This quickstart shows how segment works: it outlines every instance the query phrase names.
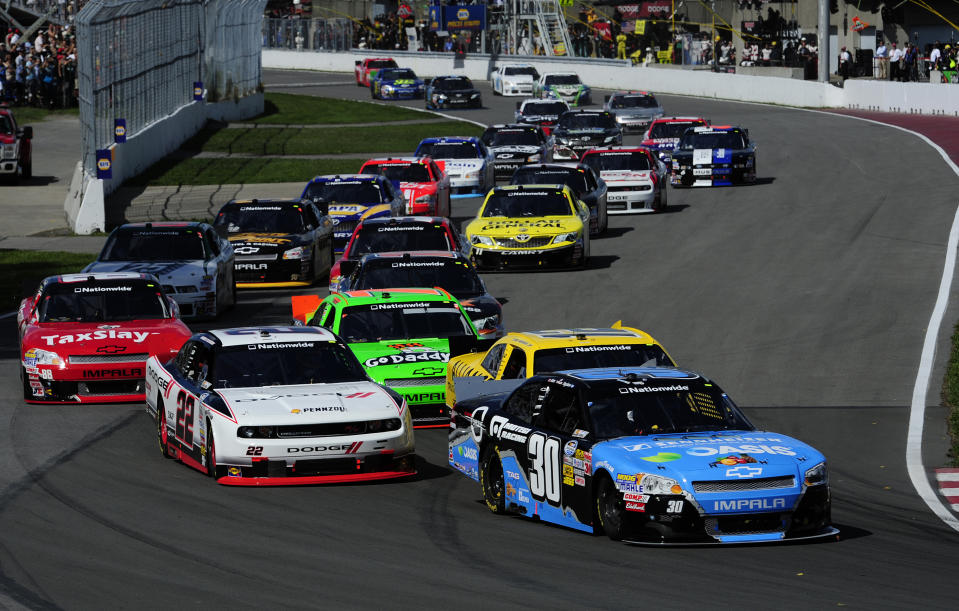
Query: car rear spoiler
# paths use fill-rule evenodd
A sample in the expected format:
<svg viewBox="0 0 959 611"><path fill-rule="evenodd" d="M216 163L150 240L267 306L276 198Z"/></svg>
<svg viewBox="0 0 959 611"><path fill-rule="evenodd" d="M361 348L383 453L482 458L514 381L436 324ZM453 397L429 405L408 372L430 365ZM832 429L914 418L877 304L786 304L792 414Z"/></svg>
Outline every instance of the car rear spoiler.
<svg viewBox="0 0 959 611"><path fill-rule="evenodd" d="M293 325L303 325L307 324L321 304L322 298L318 295L299 295L291 297L291 304Z"/></svg>
<svg viewBox="0 0 959 611"><path fill-rule="evenodd" d="M500 380L488 380L482 377L474 376L466 376L452 378L455 398L457 402L495 394L511 392L525 382L527 378L523 378Z"/></svg>

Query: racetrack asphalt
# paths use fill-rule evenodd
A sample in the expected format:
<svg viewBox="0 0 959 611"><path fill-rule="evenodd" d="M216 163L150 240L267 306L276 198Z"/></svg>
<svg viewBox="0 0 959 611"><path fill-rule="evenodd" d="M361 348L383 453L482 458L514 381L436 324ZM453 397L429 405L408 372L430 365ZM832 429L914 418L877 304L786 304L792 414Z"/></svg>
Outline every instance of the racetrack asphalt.
<svg viewBox="0 0 959 611"><path fill-rule="evenodd" d="M747 127L759 145L757 186L669 191L670 209L662 215L610 216L611 235L593 242L593 265L585 272L486 274L489 291L502 299L508 329L604 326L620 319L651 332L683 366L702 371L722 385L757 425L805 440L829 457L834 520L841 530L840 541L756 547L637 548L519 518L493 517L482 503L478 485L448 470L445 431L417 432L420 476L416 481L348 486L251 490L215 486L202 475L159 456L153 424L139 406L42 407L24 405L18 395L16 333L12 321L0 321L0 423L0 598L34 608L154 608L176 606L406 608L451 605L467 608L618 607L883 608L953 608L956 533L941 523L916 496L904 466L906 421L925 329L935 299L959 180L930 146L900 130L825 113L674 96L659 96L670 114L698 114ZM240 302L217 326L286 323L289 292L241 293ZM933 388L926 413L925 464L931 468L945 463L945 413ZM484 90L486 109L451 113L486 123L509 121L515 102ZM343 75L266 71L267 88L289 83L343 81ZM942 380L957 305L949 305L932 380ZM296 88L299 93L363 99L365 91L346 84ZM461 222L475 212L477 199L455 200L454 217Z"/></svg>

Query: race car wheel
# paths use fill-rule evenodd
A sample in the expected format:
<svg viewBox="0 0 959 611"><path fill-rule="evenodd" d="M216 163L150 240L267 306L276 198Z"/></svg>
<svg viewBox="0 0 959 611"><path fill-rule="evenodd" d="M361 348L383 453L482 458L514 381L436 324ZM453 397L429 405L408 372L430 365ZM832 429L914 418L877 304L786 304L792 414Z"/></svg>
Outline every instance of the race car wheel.
<svg viewBox="0 0 959 611"><path fill-rule="evenodd" d="M157 407L158 444L161 452L165 458L174 458L169 447L168 430L165 419L165 410L161 395L158 394L156 403Z"/></svg>
<svg viewBox="0 0 959 611"><path fill-rule="evenodd" d="M502 467L496 448L489 447L480 463L479 478L485 502L490 511L495 514L505 514L505 485Z"/></svg>
<svg viewBox="0 0 959 611"><path fill-rule="evenodd" d="M376 99L377 97L374 87L371 84L370 89L370 94L372 99Z"/></svg>
<svg viewBox="0 0 959 611"><path fill-rule="evenodd" d="M607 475L600 477L596 492L596 510L597 524L610 539L618 541L623 539L625 528L625 511L620 493Z"/></svg>
<svg viewBox="0 0 959 611"><path fill-rule="evenodd" d="M216 460L216 454L214 436L208 420L207 425L207 474L215 480L217 479L219 469Z"/></svg>

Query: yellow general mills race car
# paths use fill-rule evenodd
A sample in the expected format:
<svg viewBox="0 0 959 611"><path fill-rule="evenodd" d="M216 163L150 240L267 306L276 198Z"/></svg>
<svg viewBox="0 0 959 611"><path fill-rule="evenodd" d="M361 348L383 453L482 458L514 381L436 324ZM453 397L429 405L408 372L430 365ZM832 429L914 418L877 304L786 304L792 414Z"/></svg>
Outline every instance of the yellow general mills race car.
<svg viewBox="0 0 959 611"><path fill-rule="evenodd" d="M586 268L590 252L589 228L590 214L588 207L576 197L570 189L563 185L510 185L493 188L488 194L475 219L466 224L463 232L471 246L470 256L478 269L536 268L549 266Z"/></svg>
<svg viewBox="0 0 959 611"><path fill-rule="evenodd" d="M544 373L591 368L618 367L647 367L658 366L675 367L676 364L659 342L642 330L624 326L618 321L609 328L584 328L518 332L511 332L501 338L486 352L464 354L450 359L446 374L446 403L451 408L457 400L462 400L478 394L486 394L498 391L498 382L503 381L503 389L514 389L516 379L523 379Z"/></svg>

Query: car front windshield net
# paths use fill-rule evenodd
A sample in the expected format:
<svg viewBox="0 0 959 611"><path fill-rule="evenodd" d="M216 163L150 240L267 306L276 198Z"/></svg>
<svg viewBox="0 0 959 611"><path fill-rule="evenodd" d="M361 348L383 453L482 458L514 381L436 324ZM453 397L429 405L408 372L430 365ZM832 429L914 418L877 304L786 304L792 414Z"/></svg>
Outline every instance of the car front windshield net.
<svg viewBox="0 0 959 611"><path fill-rule="evenodd" d="M627 96L617 96L612 99L611 107L615 109L650 108L654 108L658 106L656 99L651 96L625 95Z"/></svg>
<svg viewBox="0 0 959 611"><path fill-rule="evenodd" d="M744 143L742 135L736 132L693 132L684 134L680 143L680 148L688 150L699 149L740 149L744 148Z"/></svg>
<svg viewBox="0 0 959 611"><path fill-rule="evenodd" d="M466 78L458 78L454 79L441 79L435 82L435 87L440 90L451 91L458 91L469 90L473 88L473 86L470 80Z"/></svg>
<svg viewBox="0 0 959 611"><path fill-rule="evenodd" d="M435 159L475 159L479 157L476 147L471 142L438 142L434 143L423 143L416 152L417 156L429 155Z"/></svg>
<svg viewBox="0 0 959 611"><path fill-rule="evenodd" d="M658 139L663 138L680 138L688 127L704 126L704 122L688 122L684 123L676 122L664 122L653 125L650 131L650 138Z"/></svg>
<svg viewBox="0 0 959 611"><path fill-rule="evenodd" d="M555 216L569 216L573 214L571 206L565 195L560 191L525 191L514 191L494 192L487 201L483 210L482 217L509 217L513 218Z"/></svg>
<svg viewBox="0 0 959 611"><path fill-rule="evenodd" d="M109 238L99 261L162 261L185 260L203 260L205 252L201 231L194 229L131 228L117 231Z"/></svg>
<svg viewBox="0 0 959 611"><path fill-rule="evenodd" d="M559 126L568 129L581 129L612 128L616 126L614 117L607 113L587 113L573 112L562 115L559 120Z"/></svg>
<svg viewBox="0 0 959 611"><path fill-rule="evenodd" d="M350 286L351 290L382 289L397 287L431 288L440 287L459 298L479 295L484 292L482 285L476 272L467 262L449 258L436 259L424 258L408 259L388 258L367 262L361 269L355 285Z"/></svg>
<svg viewBox="0 0 959 611"><path fill-rule="evenodd" d="M362 174L381 175L392 181L404 182L423 183L432 182L427 167L422 163L384 163L380 164L368 164L363 167Z"/></svg>
<svg viewBox="0 0 959 611"><path fill-rule="evenodd" d="M471 335L472 331L462 313L453 303L431 302L389 303L346 307L341 316L338 334L348 342L373 342L398 339L436 338Z"/></svg>
<svg viewBox="0 0 959 611"><path fill-rule="evenodd" d="M510 184L522 185L531 184L564 184L580 195L588 192L585 171L573 168L539 169L532 167L521 167L515 171Z"/></svg>
<svg viewBox="0 0 959 611"><path fill-rule="evenodd" d="M522 111L523 115L538 115L557 116L568 110L568 106L562 102L537 102L533 103L528 103L523 106Z"/></svg>
<svg viewBox="0 0 959 611"><path fill-rule="evenodd" d="M568 75L551 75L546 77L544 82L546 86L555 85L579 85L581 82L578 76L579 75L572 74Z"/></svg>
<svg viewBox="0 0 959 611"><path fill-rule="evenodd" d="M171 316L159 286L152 282L139 279L122 280L116 279L58 283L48 286L39 298L39 322L105 322L154 319L162 319Z"/></svg>
<svg viewBox="0 0 959 611"><path fill-rule="evenodd" d="M214 226L225 227L227 233L233 234L246 232L296 234L301 233L305 230L304 225L302 208L298 205L292 206L284 206L265 204L259 205L231 205L224 208L218 215L214 222Z"/></svg>
<svg viewBox="0 0 959 611"><path fill-rule="evenodd" d="M365 372L349 349L337 343L322 341L298 341L285 344L275 344L265 349L262 343L225 348L216 353L211 373L206 378L212 381L215 388L241 388L305 384L367 381Z"/></svg>
<svg viewBox="0 0 959 611"><path fill-rule="evenodd" d="M633 344L620 344L616 345L592 345L536 350L534 357L535 374L567 370L607 367L637 367L670 366L675 365L662 348L657 345Z"/></svg>
<svg viewBox="0 0 959 611"><path fill-rule="evenodd" d="M536 132L531 130L509 129L496 131L488 145L491 146L539 146L540 142Z"/></svg>
<svg viewBox="0 0 959 611"><path fill-rule="evenodd" d="M591 167L595 172L610 171L647 171L651 169L649 157L645 152L637 151L603 151L588 154L583 157L582 162Z"/></svg>

